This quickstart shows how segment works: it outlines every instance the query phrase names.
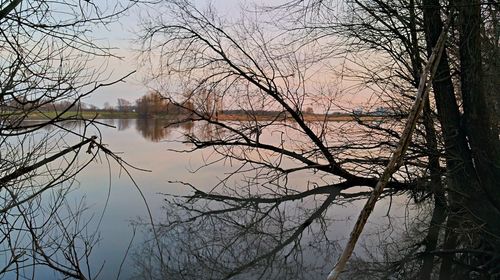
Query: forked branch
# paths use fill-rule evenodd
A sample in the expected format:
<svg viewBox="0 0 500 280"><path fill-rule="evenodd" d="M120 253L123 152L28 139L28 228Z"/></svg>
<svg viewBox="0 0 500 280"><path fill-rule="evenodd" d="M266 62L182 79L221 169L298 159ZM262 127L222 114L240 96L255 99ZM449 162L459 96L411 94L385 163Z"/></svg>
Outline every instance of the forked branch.
<svg viewBox="0 0 500 280"><path fill-rule="evenodd" d="M446 35L451 15L446 25L442 32L426 65L421 76L416 97L398 145L385 169L376 186L359 215L355 225L352 231L348 242L338 262L327 278L329 280L337 280L344 269L351 255L369 217L374 208L377 201L392 175L400 166L405 153L411 140L411 137L417 123L420 113L423 109L425 101L429 93L434 75L446 42Z"/></svg>

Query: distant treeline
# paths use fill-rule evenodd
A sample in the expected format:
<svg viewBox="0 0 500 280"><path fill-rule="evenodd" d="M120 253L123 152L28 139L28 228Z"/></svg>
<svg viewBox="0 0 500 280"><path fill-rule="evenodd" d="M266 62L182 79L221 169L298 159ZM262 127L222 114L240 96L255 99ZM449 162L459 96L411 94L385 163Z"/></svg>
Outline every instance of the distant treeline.
<svg viewBox="0 0 500 280"><path fill-rule="evenodd" d="M21 99L16 99L12 98L4 100L0 103L0 109L4 112L53 112L76 111L99 111L98 107L94 105L85 103L78 100L66 100L58 101L57 99L49 98L37 98L29 99L25 98Z"/></svg>
<svg viewBox="0 0 500 280"><path fill-rule="evenodd" d="M221 113L229 115L250 115L269 116L274 116L285 115L285 111L277 111L257 110L252 111L240 110L223 110Z"/></svg>
<svg viewBox="0 0 500 280"><path fill-rule="evenodd" d="M371 111L360 111L346 112L348 111L340 112L333 112L326 114L326 116L388 116L401 117L407 114L402 113L398 113L391 110L377 108L377 110ZM256 110L252 111L240 110L224 110L219 112L219 114L232 115L244 115L267 116L283 116L288 117L289 115L287 112L283 111ZM325 116L325 114L320 114L322 113L316 114L310 109L303 112L304 115Z"/></svg>
<svg viewBox="0 0 500 280"><path fill-rule="evenodd" d="M61 100L45 98L39 98L31 100L25 99L21 100L17 99L5 100L0 104L0 109L5 113L10 113L15 114L18 112L28 113L36 117L41 113L42 115L51 114L56 114L64 112L73 113L77 112L85 114L91 112L99 113L99 115L105 114L109 116L132 115L140 117L150 117L166 115L176 115L187 114L192 110L193 106L190 102L185 102L181 104L176 104L163 97L158 92L150 92L133 102L127 100L119 97L117 101L117 106L113 106L106 102L102 108L76 100Z"/></svg>
<svg viewBox="0 0 500 280"><path fill-rule="evenodd" d="M174 103L167 99L163 97L157 92L151 92L136 100L135 110L139 115L141 117L146 117L166 115L180 115L189 114L193 107L192 103L188 101L184 102L181 104ZM119 107L120 110L120 104Z"/></svg>
<svg viewBox="0 0 500 280"><path fill-rule="evenodd" d="M144 118L168 116L181 115L189 115L195 112L203 115L210 114L208 115L246 116L277 117L289 117L289 114L284 111L270 110L255 110L251 111L240 109L231 109L223 110L223 105L206 98L195 104L191 101L185 101L179 104L172 101L164 97L158 91L152 91L137 99L134 103L122 98L117 98L117 106L111 106L107 101L103 108L99 108L95 105L84 103L79 100L75 101L66 100L58 101L40 98L36 102L28 100L11 100L2 104L3 110L29 112L31 107L35 107L38 112L95 112L101 114L105 112L114 114L119 113ZM330 112L326 116L385 116L404 117L404 113L395 111L388 108L380 107L370 110L355 109L351 112ZM307 107L302 113L309 116L325 116L324 114L315 114L312 107Z"/></svg>

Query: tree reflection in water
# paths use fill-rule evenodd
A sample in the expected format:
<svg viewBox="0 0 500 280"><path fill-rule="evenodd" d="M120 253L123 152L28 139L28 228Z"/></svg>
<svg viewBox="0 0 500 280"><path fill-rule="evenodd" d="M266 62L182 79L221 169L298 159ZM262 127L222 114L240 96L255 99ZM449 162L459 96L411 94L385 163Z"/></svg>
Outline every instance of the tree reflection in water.
<svg viewBox="0 0 500 280"><path fill-rule="evenodd" d="M157 224L159 228L158 235L165 262L161 263L158 253L157 242L147 225L142 229L149 233L149 238L136 249L133 258L136 272L133 279L325 279L328 274L330 266L338 257L352 223L350 214L355 214L356 210L346 211L345 205L352 207L351 203L366 198L366 192L352 194L343 193L339 190L329 196L319 195L292 201L260 203L256 202L242 203L234 201L205 201L194 199L170 198L165 201L163 220ZM424 216L429 212L419 213L414 209L397 208L391 209L388 198L381 202L384 213L371 222L370 234L364 236L362 249L357 250L350 263L349 272L344 275L345 279L387 279L390 275L408 276L418 272L418 265L408 265L418 260L411 255L415 252L414 236L422 233L413 228L405 230L405 210L409 210L415 219L417 214ZM398 268L400 257L407 254L409 258L402 265L405 269ZM395 200L407 200L406 195L396 195Z"/></svg>
<svg viewBox="0 0 500 280"><path fill-rule="evenodd" d="M266 173L249 165L238 166L235 161L220 161L225 158L207 152L203 157L202 166L219 173L228 175L214 185L193 186L188 183L173 182L184 186L188 191L194 190L194 196L184 197L168 197L165 201L163 219L158 224L158 240L153 235L133 254L138 279L222 279L226 277L233 279L319 279L327 277L328 269L338 256L339 241L344 243L348 221L333 223L336 219L347 220L357 210L345 210L344 205L364 199L368 189L345 192L342 183L317 187L335 178L307 170L291 176L277 176L271 172ZM205 139L215 139L226 136L217 127L206 123L192 124L178 131L185 136L177 141L183 142L198 137ZM380 248L377 253L371 248L360 252L354 263L369 259L372 264L362 266L373 271L387 263L384 257L389 257ZM400 219L379 217L386 228L370 239L403 238L397 235L403 231ZM262 131L261 141L275 144L282 140L275 136L283 134L270 128ZM247 150L244 156L248 162L253 158L266 157L270 160L275 155ZM347 129L352 131L354 123L330 124L338 130ZM222 187L226 188L209 200L202 199L208 192ZM281 168L293 168L294 162L281 159ZM276 189L283 195L282 199L273 197L271 186L280 186ZM284 145L302 142L294 135L288 137L295 140ZM396 209L392 215L405 215L401 209ZM161 259L158 254L158 241L163 254ZM384 196L398 194L394 191L387 191ZM408 199L405 195L397 196L399 201ZM241 195L242 199L234 199L234 194ZM392 243L392 247L383 250L397 250ZM184 151L191 146L184 146ZM384 210L390 208L387 204Z"/></svg>
<svg viewBox="0 0 500 280"><path fill-rule="evenodd" d="M117 128L120 132L121 131L128 129L131 125L132 120L127 118L122 118L124 119L118 119Z"/></svg>
<svg viewBox="0 0 500 280"><path fill-rule="evenodd" d="M222 149L216 154L211 152L203 153L201 167L226 176L216 179L217 183L207 182L195 185L185 182L172 182L195 194L184 196L168 196L163 207L162 220L158 221L158 236L153 236L147 225L142 228L150 237L134 251L133 258L136 271L135 279L309 279L325 279L331 265L337 258L352 225L351 218L357 213L360 202L365 200L370 189L344 189L342 183L328 184L324 182L335 182L335 178L318 172L302 171L294 175L279 176L263 169L255 168L250 163L238 165L236 159L228 160ZM422 193L417 190L409 191L388 189L379 203L380 212L370 220L369 232L351 260L345 279L415 279L425 264L426 257L440 252L426 252L422 242L429 242L433 227L447 217L440 207L433 207L434 201L422 200ZM207 141L227 136L212 125L200 122L167 128L171 140L182 142L198 137ZM279 123L264 130L260 136L262 143L278 144L282 139L276 127L286 124ZM362 129L353 123L329 123L330 129L352 131L350 138L363 137ZM243 156L248 163L259 157L273 162L274 154L247 150ZM294 162L278 157L282 170L294 170ZM288 139L294 140L281 142L282 148L302 141L288 131ZM369 155L364 152L349 151L351 157L361 159ZM156 120L156 129L164 129L164 125ZM189 150L190 145L183 145L181 151ZM231 150L231 156L237 157L237 150ZM336 139L340 143L349 139ZM155 129L154 125L143 128Z"/></svg>
<svg viewBox="0 0 500 280"><path fill-rule="evenodd" d="M149 140L154 142L158 142L164 139L168 136L169 130L162 125L161 120L155 119L143 118L145 119L136 119L136 128L141 134L145 138Z"/></svg>
<svg viewBox="0 0 500 280"><path fill-rule="evenodd" d="M189 133L193 126L193 122L186 122L178 124L172 124L168 122L170 121L165 119L147 118L140 118L135 120L135 127L138 132L146 139L153 142L158 142L167 139L170 135L173 129L178 128L182 128L185 132ZM128 128L130 120L122 119L117 122L119 123L118 127L120 130L120 125L124 129Z"/></svg>

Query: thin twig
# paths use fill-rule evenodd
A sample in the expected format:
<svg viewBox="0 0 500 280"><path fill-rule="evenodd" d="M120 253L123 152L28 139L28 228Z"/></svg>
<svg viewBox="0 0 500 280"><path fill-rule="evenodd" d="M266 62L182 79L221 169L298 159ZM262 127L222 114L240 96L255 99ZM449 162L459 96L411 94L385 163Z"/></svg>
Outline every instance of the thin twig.
<svg viewBox="0 0 500 280"><path fill-rule="evenodd" d="M451 17L450 16L446 25L442 32L426 65L421 76L416 98L406 124L397 148L393 153L389 162L385 168L376 186L359 215L356 223L350 235L350 238L339 260L334 268L327 277L327 280L337 280L344 269L351 255L369 217L374 208L377 201L392 175L400 166L404 155L411 140L411 137L417 122L419 115L423 108L427 96L430 90L433 78L443 50L445 45L447 31Z"/></svg>

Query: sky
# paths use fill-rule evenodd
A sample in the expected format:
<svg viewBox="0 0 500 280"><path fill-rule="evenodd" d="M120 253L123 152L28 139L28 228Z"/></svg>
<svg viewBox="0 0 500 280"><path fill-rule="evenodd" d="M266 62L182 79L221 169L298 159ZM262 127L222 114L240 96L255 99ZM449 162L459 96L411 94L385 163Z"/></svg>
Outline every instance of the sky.
<svg viewBox="0 0 500 280"><path fill-rule="evenodd" d="M128 14L122 17L116 22L101 28L92 33L94 38L101 45L113 47L113 53L120 58L111 58L105 61L101 60L93 62L89 65L95 67L99 67L104 64L106 68L102 77L109 77L109 81L116 80L132 72L137 70L136 58L137 54L134 50L136 47L133 42L140 21L138 8L134 8ZM147 90L142 82L142 76L140 72L137 72L127 78L124 82L120 82L111 86L99 89L95 93L84 99L84 102L96 105L102 107L105 102L109 102L111 105L115 105L118 98L122 98L131 101L133 101L144 94Z"/></svg>
<svg viewBox="0 0 500 280"><path fill-rule="evenodd" d="M95 31L92 35L102 44L117 48L114 53L122 59L110 59L107 63L106 71L104 76L110 76L110 80L116 80L134 71L137 71L124 81L105 88L100 89L90 96L84 99L84 102L101 107L107 102L112 105L116 105L116 99L122 98L132 102L147 93L148 89L143 82L145 75L144 71L137 68L137 60L138 52L135 50L139 47L133 42L137 35L139 28L140 18L146 16L151 7L141 6L133 8L127 15L123 17L117 22ZM200 5L206 5L210 2L222 16L233 16L239 14L241 5L248 5L250 1L226 0L197 0L196 3ZM102 64L102 61L96 61L92 66L98 66ZM264 1L267 3L271 1Z"/></svg>
<svg viewBox="0 0 500 280"><path fill-rule="evenodd" d="M139 25L142 18L147 18L148 13L155 13L155 6L138 6L130 10L127 16L123 17L118 21L94 32L93 36L103 44L116 48L114 53L122 59L110 59L107 63L106 75L110 75L110 80L116 80L134 71L137 71L124 81L105 88L100 89L90 96L84 99L84 102L95 105L102 108L105 103L115 106L119 97L127 100L133 102L148 92L148 89L143 82L146 76L145 70L138 67L137 58L139 54L137 50L140 47L133 41L139 35ZM209 3L215 8L220 16L227 18L238 18L242 11L242 7L251 8L253 4L262 5L272 5L286 2L287 0L221 0L193 0L201 8ZM360 97L359 93L348 97L356 103L362 104L362 101L355 101ZM349 81L343 80L344 85L336 84L340 87L349 87ZM349 104L341 106L354 107L359 106L348 101ZM102 60L95 64L102 64ZM340 82L327 78L333 82Z"/></svg>

